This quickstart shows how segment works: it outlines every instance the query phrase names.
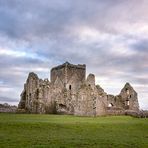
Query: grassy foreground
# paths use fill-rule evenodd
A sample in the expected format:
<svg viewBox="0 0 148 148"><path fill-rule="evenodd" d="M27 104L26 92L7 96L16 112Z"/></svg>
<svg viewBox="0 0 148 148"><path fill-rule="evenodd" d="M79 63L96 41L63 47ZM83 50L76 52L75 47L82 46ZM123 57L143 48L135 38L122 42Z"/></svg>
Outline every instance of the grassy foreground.
<svg viewBox="0 0 148 148"><path fill-rule="evenodd" d="M28 147L34 147L38 148L42 147L57 148L82 148L80 147L89 148L110 148L115 147L120 148L129 148L127 147L136 148L148 148L148 119L141 119L124 116L100 117L92 118L94 117L80 117L61 115L35 115L27 114L29 115L23 114L0 114L0 148L15 147L19 148Z"/></svg>

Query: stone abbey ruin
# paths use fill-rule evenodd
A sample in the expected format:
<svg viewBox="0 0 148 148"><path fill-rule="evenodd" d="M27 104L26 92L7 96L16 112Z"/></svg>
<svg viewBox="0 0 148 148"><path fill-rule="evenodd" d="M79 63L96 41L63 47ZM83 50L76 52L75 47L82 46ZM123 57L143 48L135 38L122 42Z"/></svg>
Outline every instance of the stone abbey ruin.
<svg viewBox="0 0 148 148"><path fill-rule="evenodd" d="M81 116L97 116L106 115L113 114L111 115L125 114L125 111L130 110L135 111L139 111L139 106L138 102L137 93L129 83L126 83L124 87L121 91L119 95L116 96L107 94L100 86L95 84L95 74L89 74L86 79L86 65L74 65L67 62L62 65L52 68L50 76L50 81L47 79L43 80L38 78L37 74L30 72L26 82L24 85L24 89L21 94L21 99L19 103L18 107L20 111L22 110L28 113L38 113L42 114L46 113L69 114Z"/></svg>

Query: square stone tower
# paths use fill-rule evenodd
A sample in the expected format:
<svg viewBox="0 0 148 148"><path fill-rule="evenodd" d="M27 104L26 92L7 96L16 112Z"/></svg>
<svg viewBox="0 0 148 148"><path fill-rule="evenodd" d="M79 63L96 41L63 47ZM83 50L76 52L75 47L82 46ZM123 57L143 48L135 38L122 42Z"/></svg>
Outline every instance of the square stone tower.
<svg viewBox="0 0 148 148"><path fill-rule="evenodd" d="M51 83L55 85L57 85L62 88L67 88L65 89L75 91L79 88L80 84L85 81L86 75L86 66L85 64L81 65L80 64L76 65L71 64L67 62L59 66L55 67L51 69L51 74L50 79L51 77Z"/></svg>

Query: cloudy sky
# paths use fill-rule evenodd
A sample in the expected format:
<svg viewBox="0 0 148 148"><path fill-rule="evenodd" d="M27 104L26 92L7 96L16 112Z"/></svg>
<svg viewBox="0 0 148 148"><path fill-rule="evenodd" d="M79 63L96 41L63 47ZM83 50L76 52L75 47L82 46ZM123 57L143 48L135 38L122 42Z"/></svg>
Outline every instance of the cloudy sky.
<svg viewBox="0 0 148 148"><path fill-rule="evenodd" d="M50 70L52 67L67 61L74 64L87 64L87 73L94 73L96 76L96 83L102 86L106 92L116 95L119 94L126 82L130 82L139 95L140 108L144 109L148 109L148 0L23 0L0 0L0 103L7 102L11 104L18 104L23 86L29 72L33 71L37 73L40 78L49 78Z"/></svg>

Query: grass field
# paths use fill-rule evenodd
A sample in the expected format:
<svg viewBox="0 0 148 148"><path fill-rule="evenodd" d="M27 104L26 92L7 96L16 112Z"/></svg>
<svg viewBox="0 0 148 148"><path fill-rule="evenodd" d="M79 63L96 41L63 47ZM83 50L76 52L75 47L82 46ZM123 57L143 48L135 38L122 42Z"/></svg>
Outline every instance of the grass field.
<svg viewBox="0 0 148 148"><path fill-rule="evenodd" d="M119 148L148 148L148 119L142 119L125 116L100 117L92 118L94 117L80 117L61 115L48 115L14 114L0 114L0 148L15 147L19 148L28 147L34 147L38 148L42 147L60 148L82 148L80 147L89 148L110 148L114 147Z"/></svg>

